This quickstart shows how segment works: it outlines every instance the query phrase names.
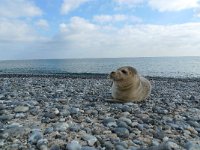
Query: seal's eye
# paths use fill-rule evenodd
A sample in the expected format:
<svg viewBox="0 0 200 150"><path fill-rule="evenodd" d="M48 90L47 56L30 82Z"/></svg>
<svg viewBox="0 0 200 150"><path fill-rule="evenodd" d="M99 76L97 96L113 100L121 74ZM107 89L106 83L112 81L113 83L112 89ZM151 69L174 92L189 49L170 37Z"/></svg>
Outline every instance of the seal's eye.
<svg viewBox="0 0 200 150"><path fill-rule="evenodd" d="M127 71L126 70L122 70L121 71L123 74L127 74Z"/></svg>

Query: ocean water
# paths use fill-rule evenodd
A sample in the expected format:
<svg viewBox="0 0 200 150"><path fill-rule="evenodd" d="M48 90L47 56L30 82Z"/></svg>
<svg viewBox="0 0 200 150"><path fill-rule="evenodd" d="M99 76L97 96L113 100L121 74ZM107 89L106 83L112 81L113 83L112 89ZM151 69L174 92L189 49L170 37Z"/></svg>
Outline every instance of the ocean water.
<svg viewBox="0 0 200 150"><path fill-rule="evenodd" d="M145 57L143 58L113 58L91 59L55 59L33 60L16 60L0 61L0 74L15 73L22 73L41 74L64 73L104 73L108 74L112 70L114 70L122 66L132 66L136 68L140 74L147 76L151 76L174 77L200 77L200 57Z"/></svg>

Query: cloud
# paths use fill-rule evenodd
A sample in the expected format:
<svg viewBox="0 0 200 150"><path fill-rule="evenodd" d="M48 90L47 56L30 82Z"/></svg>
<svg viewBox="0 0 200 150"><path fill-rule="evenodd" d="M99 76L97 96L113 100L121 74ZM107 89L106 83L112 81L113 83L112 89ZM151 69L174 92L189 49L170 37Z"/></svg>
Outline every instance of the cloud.
<svg viewBox="0 0 200 150"><path fill-rule="evenodd" d="M36 33L34 31L28 24L23 21L12 19L0 19L0 41L31 41L37 39Z"/></svg>
<svg viewBox="0 0 200 150"><path fill-rule="evenodd" d="M145 0L112 0L115 2L119 5L124 5L133 6L131 7L138 5L138 4L142 4Z"/></svg>
<svg viewBox="0 0 200 150"><path fill-rule="evenodd" d="M88 2L90 0L64 0L62 5L61 8L61 13L63 14L67 14L71 11L78 8L78 7L84 3Z"/></svg>
<svg viewBox="0 0 200 150"><path fill-rule="evenodd" d="M97 15L93 17L93 20L99 23L109 23L124 22L139 23L143 22L142 21L142 19L138 17L132 15L130 16L131 15L116 14L114 15Z"/></svg>
<svg viewBox="0 0 200 150"><path fill-rule="evenodd" d="M199 8L200 4L199 5L199 0L173 0L169 1L163 0L149 0L148 2L149 6L161 12L168 11L178 11L182 10L187 9Z"/></svg>
<svg viewBox="0 0 200 150"><path fill-rule="evenodd" d="M44 19L41 19L37 21L36 24L37 26L41 28L46 29L49 27L48 21Z"/></svg>
<svg viewBox="0 0 200 150"><path fill-rule="evenodd" d="M82 18L78 17L72 17L69 23L64 23L60 25L61 29L59 34L55 38L60 45L59 45L62 50L62 55L73 57L118 57L153 56L176 56L181 55L185 56L190 55L200 55L199 49L200 49L199 37L200 33L200 23L189 23L173 25L153 25L149 24L137 25L128 25L120 28L113 26L100 25L94 24Z"/></svg>
<svg viewBox="0 0 200 150"><path fill-rule="evenodd" d="M1 0L0 11L0 17L18 18L21 17L29 17L38 16L42 15L42 10L38 7L31 1L25 0Z"/></svg>

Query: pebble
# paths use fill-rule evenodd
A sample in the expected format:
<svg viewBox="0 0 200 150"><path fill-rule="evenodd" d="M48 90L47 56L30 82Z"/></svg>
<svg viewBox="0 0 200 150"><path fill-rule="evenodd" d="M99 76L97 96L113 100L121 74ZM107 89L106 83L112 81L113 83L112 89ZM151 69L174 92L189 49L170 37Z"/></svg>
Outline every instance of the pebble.
<svg viewBox="0 0 200 150"><path fill-rule="evenodd" d="M16 107L15 107L14 111L17 113L24 113L28 111L29 111L29 107L27 106L18 106Z"/></svg>
<svg viewBox="0 0 200 150"><path fill-rule="evenodd" d="M200 138L196 139L194 139L190 141L189 141L185 144L185 148L188 150L200 150Z"/></svg>
<svg viewBox="0 0 200 150"><path fill-rule="evenodd" d="M43 138L43 134L41 133L39 129L36 129L32 130L32 131L29 136L28 142L32 144L37 144L38 141Z"/></svg>
<svg viewBox="0 0 200 150"><path fill-rule="evenodd" d="M64 122L60 122L62 123L57 123L54 128L55 131L63 132L67 130L69 127L68 123Z"/></svg>
<svg viewBox="0 0 200 150"><path fill-rule="evenodd" d="M89 146L93 146L97 141L97 138L94 136L87 134L86 134L82 137L83 139L83 140L87 141L87 142Z"/></svg>
<svg viewBox="0 0 200 150"><path fill-rule="evenodd" d="M48 140L46 139L41 139L37 141L37 146L39 149L40 150L48 150L47 143L48 145Z"/></svg>
<svg viewBox="0 0 200 150"><path fill-rule="evenodd" d="M49 134L53 132L54 130L54 128L52 127L47 128L45 129L44 134Z"/></svg>
<svg viewBox="0 0 200 150"><path fill-rule="evenodd" d="M199 149L200 125L200 108L198 104L199 99L200 83L200 79L182 79L149 77L153 86L151 96L147 101L140 103L114 103L104 102L112 96L109 91L111 84L109 79L97 77L93 78L81 75L77 78L65 78L29 77L23 78L19 77L9 78L4 78L0 77L0 149L4 149L15 150L19 149L24 150L28 149L31 150L44 150L48 149L53 150L72 149L79 150L111 149L109 150L118 149L137 150L141 149L146 150L160 150L164 148L167 150L195 150Z"/></svg>
<svg viewBox="0 0 200 150"><path fill-rule="evenodd" d="M115 128L114 131L117 135L119 137L124 138L128 138L129 136L129 130L125 128L120 128L122 127L118 128Z"/></svg>
<svg viewBox="0 0 200 150"><path fill-rule="evenodd" d="M50 148L50 150L61 150L60 147L61 146L56 145L52 145Z"/></svg>
<svg viewBox="0 0 200 150"><path fill-rule="evenodd" d="M82 147L79 143L80 142L74 140L72 141L68 144L67 145L67 149L70 150L81 150L81 146Z"/></svg>

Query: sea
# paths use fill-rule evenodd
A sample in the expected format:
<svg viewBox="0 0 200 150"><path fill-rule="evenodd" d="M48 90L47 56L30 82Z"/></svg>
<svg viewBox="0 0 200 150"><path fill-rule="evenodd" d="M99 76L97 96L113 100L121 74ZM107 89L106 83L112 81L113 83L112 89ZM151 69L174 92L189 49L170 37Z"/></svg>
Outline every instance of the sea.
<svg viewBox="0 0 200 150"><path fill-rule="evenodd" d="M200 57L140 57L136 58L101 58L79 59L51 59L29 60L0 60L0 74L54 74L77 73L82 73L107 74L116 69L123 66L132 66L136 68L140 74L145 76L168 77L180 77L185 78L200 77Z"/></svg>

